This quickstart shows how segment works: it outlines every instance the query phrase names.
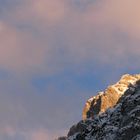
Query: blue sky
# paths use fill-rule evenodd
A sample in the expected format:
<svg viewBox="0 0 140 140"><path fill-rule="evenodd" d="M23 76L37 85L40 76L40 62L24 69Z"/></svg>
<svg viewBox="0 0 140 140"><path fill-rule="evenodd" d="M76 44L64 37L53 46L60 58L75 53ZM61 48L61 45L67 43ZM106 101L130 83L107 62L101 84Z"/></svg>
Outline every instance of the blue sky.
<svg viewBox="0 0 140 140"><path fill-rule="evenodd" d="M139 73L140 35L140 23L139 6L140 2L138 0L134 1L120 0L115 1L107 0L102 1L90 0L55 0L51 1L47 0L0 0L0 115L0 140L52 140L58 136L66 134L70 126L81 119L82 109L87 99L97 94L97 92L105 89L110 84L112 84L118 80L123 74L128 73L132 74Z"/></svg>

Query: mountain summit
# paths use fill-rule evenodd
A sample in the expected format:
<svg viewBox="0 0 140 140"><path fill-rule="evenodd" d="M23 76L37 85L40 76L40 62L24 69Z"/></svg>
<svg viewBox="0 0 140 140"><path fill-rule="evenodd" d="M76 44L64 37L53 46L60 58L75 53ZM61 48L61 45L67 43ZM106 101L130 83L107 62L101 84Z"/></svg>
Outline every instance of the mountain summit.
<svg viewBox="0 0 140 140"><path fill-rule="evenodd" d="M62 139L69 140L140 140L140 74L135 75L131 75L127 74L122 76L120 80L115 84L110 86L108 86L106 90L97 94L97 96L94 96L87 101L83 110L82 117L84 118L80 122L72 126L69 131L67 137L66 137Z"/></svg>
<svg viewBox="0 0 140 140"><path fill-rule="evenodd" d="M126 75L123 75L119 81L115 84L108 86L106 90L98 93L97 95L92 97L88 100L87 101L83 110L82 116L83 120L87 119L88 118L93 118L93 117L106 111L106 109L107 109L114 106L117 102L119 98L123 95L128 88L131 88L131 85L134 85L136 81L140 80L140 74L134 75L124 74Z"/></svg>

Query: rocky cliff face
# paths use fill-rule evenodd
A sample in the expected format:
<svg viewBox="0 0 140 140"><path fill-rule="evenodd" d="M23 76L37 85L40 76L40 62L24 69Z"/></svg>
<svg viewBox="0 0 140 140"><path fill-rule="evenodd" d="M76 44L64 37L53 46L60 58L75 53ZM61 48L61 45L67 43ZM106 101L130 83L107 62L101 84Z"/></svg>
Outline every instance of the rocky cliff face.
<svg viewBox="0 0 140 140"><path fill-rule="evenodd" d="M119 98L123 95L126 90L138 80L140 79L140 75L133 75L125 74L127 75L123 75L119 81L115 84L108 87L107 88L105 91L101 92L99 92L97 96L94 96L92 97L87 101L83 110L82 116L83 120L87 119L88 118L93 118L97 115L102 113L106 111L106 109L114 106L117 102Z"/></svg>
<svg viewBox="0 0 140 140"><path fill-rule="evenodd" d="M83 120L76 124L72 126L68 134L66 138L65 136L65 140L140 140L140 75L124 75L120 80L120 81L115 84L110 86L103 92L98 93L98 95L91 98L87 101L84 109L83 114L84 115Z"/></svg>

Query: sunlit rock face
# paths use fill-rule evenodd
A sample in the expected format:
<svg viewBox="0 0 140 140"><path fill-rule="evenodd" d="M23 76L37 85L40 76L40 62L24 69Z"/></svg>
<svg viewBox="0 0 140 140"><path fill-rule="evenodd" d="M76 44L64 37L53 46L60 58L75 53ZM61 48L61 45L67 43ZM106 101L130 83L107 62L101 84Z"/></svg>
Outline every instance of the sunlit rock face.
<svg viewBox="0 0 140 140"><path fill-rule="evenodd" d="M98 93L98 95L91 98L87 101L83 111L83 120L72 126L69 131L65 140L140 140L140 74L134 75L129 75L127 74L122 76L120 80L115 84L108 87L105 91L101 92Z"/></svg>
<svg viewBox="0 0 140 140"><path fill-rule="evenodd" d="M89 99L86 103L82 113L82 119L84 120L88 118L93 118L97 115L102 113L106 111L106 109L107 109L114 106L122 95L123 95L128 88L131 88L131 85L134 85L136 81L140 80L140 74L134 75L132 75L126 74L121 77L121 78L116 84L108 86L106 90L102 92L99 92L97 96L94 96Z"/></svg>
<svg viewBox="0 0 140 140"><path fill-rule="evenodd" d="M101 107L101 105L99 109L97 104L97 109L98 109L97 113L93 118L92 116L84 120L83 120L76 124L72 126L68 134L67 139L68 140L140 140L140 76L138 75L124 75L119 82L109 87L113 88L113 92L108 89L104 92L103 92L96 96L90 99L92 103L95 98L97 101L93 103L98 104L98 99L100 103L104 97L101 96L108 96L102 101L106 102L103 104L108 104L109 100L112 100L112 98L116 98L118 97L118 98L115 104L113 100L113 105L113 106L107 109L103 109L100 113ZM116 92L120 89L117 88L122 88L123 86L123 88L120 93ZM112 97L112 95L106 95L108 94L113 94L114 96ZM116 96L115 96L117 93L120 97ZM96 105L93 105L93 111L95 106ZM105 106L105 108L109 106L105 105L102 108Z"/></svg>

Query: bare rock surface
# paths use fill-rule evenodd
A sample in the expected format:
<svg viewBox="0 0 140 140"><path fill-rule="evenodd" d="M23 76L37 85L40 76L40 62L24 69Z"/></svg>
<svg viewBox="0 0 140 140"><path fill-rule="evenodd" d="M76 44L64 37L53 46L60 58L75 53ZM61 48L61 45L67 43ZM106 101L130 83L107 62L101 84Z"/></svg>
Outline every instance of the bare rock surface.
<svg viewBox="0 0 140 140"><path fill-rule="evenodd" d="M98 93L98 95L91 98L86 102L86 106L89 105L88 108L84 108L86 113L85 118L76 124L71 127L65 140L140 140L140 75L128 75L129 74L122 76L122 77L119 82L115 84L110 86L103 92Z"/></svg>
<svg viewBox="0 0 140 140"><path fill-rule="evenodd" d="M94 118L94 116L95 116L106 111L106 109L107 109L114 106L117 102L119 99L130 86L135 84L136 81L140 79L140 75L139 74L135 75L132 75L126 74L124 75L123 75L119 81L115 84L110 86L108 86L106 90L102 92L100 92L95 96L92 97L88 100L87 101L83 110L82 115L83 120L87 119L88 118Z"/></svg>

